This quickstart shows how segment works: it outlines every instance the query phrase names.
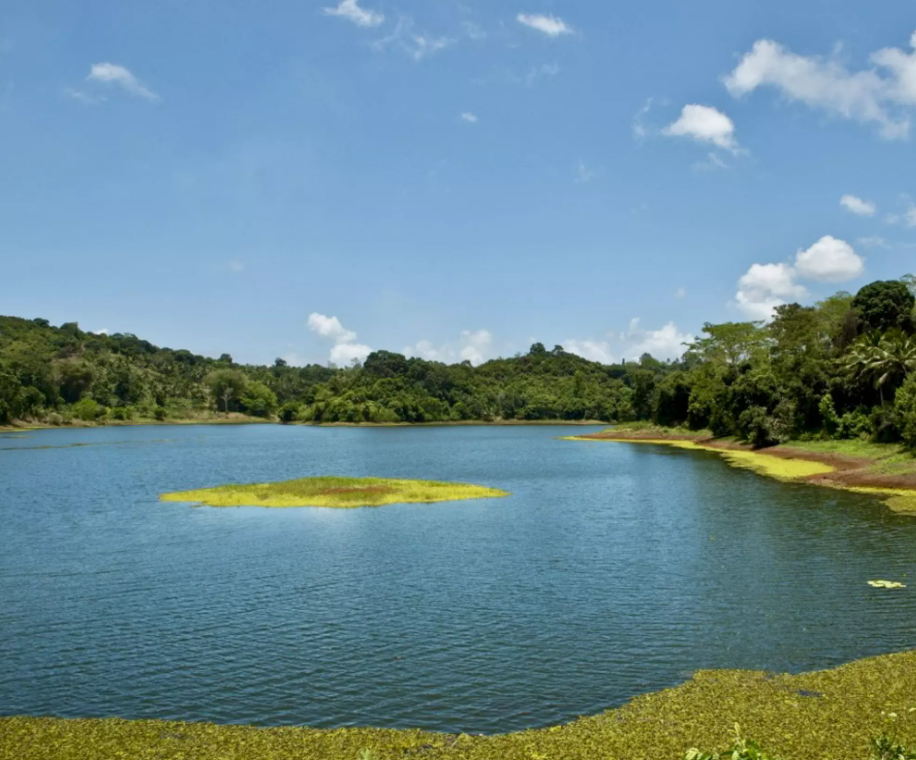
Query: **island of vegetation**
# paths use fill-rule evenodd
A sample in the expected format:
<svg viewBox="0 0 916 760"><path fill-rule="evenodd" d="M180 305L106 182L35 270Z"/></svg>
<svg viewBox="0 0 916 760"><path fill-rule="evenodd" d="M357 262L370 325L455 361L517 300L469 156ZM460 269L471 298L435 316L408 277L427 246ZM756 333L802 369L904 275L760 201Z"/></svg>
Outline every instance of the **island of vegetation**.
<svg viewBox="0 0 916 760"><path fill-rule="evenodd" d="M222 486L213 488L165 494L160 497L163 501L196 503L214 507L240 507L244 506L274 508L319 507L343 509L413 503L432 503L509 496L507 492L492 488L466 484L413 480L369 478L312 477L276 483Z"/></svg>
<svg viewBox="0 0 916 760"><path fill-rule="evenodd" d="M722 760L908 760L914 756L904 745L916 745L916 651L858 661L833 670L797 675L742 671L701 671L680 687L638 697L624 707L565 725L498 736L439 734L415 730L272 728L123 720L63 720L51 718L0 718L0 760L99 760L103 758L130 758L134 760L251 760L256 757L289 760L533 760L681 760L713 756L689 750L723 751ZM748 738L763 749L757 754ZM736 753L723 753L737 744Z"/></svg>

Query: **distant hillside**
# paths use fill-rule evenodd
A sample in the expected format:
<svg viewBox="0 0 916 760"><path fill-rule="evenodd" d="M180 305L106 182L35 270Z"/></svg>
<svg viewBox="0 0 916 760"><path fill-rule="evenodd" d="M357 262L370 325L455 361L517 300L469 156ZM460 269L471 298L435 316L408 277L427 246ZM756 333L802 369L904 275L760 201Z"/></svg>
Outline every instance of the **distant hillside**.
<svg viewBox="0 0 916 760"><path fill-rule="evenodd" d="M855 296L842 292L810 308L793 304L777 307L772 323L709 324L679 362L660 362L645 354L639 361L607 366L536 343L525 356L490 361L476 368L467 363L447 365L384 351L372 353L361 366L292 368L279 359L272 367L236 365L227 354L216 360L153 345L132 335L98 335L82 332L74 322L53 328L47 321L0 317L0 424L16 419L105 421L139 419L178 420L217 414L239 413L289 422L423 422L481 420L649 421L661 425L708 429L718 436L736 436L760 447L801 437L870 438L880 441L904 441L916 447L916 322L913 278L868 284Z"/></svg>

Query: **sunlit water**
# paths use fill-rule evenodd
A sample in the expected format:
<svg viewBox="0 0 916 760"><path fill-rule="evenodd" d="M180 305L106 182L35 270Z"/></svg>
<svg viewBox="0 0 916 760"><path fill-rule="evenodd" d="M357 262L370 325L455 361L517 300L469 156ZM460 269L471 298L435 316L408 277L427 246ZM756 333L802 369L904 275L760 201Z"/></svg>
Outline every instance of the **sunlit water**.
<svg viewBox="0 0 916 760"><path fill-rule="evenodd" d="M716 455L642 446L557 441L577 428L322 429L258 425L254 427L153 427L57 431L0 437L0 714L157 718L274 725L421 727L446 731L497 732L552 724L621 704L634 695L680 683L697 668L728 667L800 671L916 646L916 581L902 592L870 589L868 579L916 580L916 519L895 516L871 498L779 483L727 467ZM320 474L416 478L472 482L513 492L507 499L355 510L210 509L157 502L159 493L236 482L273 481Z"/></svg>

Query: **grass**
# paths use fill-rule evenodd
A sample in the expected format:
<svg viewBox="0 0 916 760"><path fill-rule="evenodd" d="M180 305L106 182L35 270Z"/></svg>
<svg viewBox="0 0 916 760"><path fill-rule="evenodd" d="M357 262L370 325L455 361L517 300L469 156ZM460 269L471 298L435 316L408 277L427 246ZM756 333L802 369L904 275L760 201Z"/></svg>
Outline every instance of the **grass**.
<svg viewBox="0 0 916 760"><path fill-rule="evenodd" d="M357 760L361 755L378 760L682 760L690 747L725 748L733 744L735 723L771 755L790 760L862 760L870 756L870 741L884 733L905 744L916 742L916 651L862 660L832 670L800 675L779 675L747 671L701 671L680 687L638 697L622 708L560 726L496 736L445 735L412 730L274 728L111 720L69 720L30 718L0 718L0 760ZM888 592L863 587L863 593L880 595Z"/></svg>
<svg viewBox="0 0 916 760"><path fill-rule="evenodd" d="M160 499L170 502L193 502L215 507L236 507L245 506L278 508L311 507L344 508L375 507L399 503L430 503L482 498L504 497L510 494L501 490L474 485L428 481L368 478L315 477L268 484L230 485L207 489L165 494Z"/></svg>

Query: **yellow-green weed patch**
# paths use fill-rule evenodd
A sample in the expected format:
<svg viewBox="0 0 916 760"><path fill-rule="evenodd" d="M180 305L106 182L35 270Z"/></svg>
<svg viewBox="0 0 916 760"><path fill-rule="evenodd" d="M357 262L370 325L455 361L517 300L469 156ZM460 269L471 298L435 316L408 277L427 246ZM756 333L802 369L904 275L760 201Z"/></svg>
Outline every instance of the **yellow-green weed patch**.
<svg viewBox="0 0 916 760"><path fill-rule="evenodd" d="M734 467L751 470L760 474L786 481L800 480L809 477L834 472L835 468L827 464L807 460L772 456L760 452L735 449L725 449L707 445L689 440L637 438L587 438L579 436L564 439L576 441L607 441L620 443L661 445L689 450L713 452L722 456Z"/></svg>
<svg viewBox="0 0 916 760"><path fill-rule="evenodd" d="M851 487L847 489L854 492L879 496L889 508L895 512L902 514L912 514L916 515L916 491L910 490L882 488L860 487Z"/></svg>
<svg viewBox="0 0 916 760"><path fill-rule="evenodd" d="M279 508L312 507L341 508L375 507L392 504L417 503L429 503L509 496L506 491L474 485L429 481L371 478L315 477L275 483L240 485L229 485L213 488L165 494L161 496L162 501L198 503L213 507L238 507L245 506Z"/></svg>
<svg viewBox="0 0 916 760"><path fill-rule="evenodd" d="M887 733L910 745L916 740L916 651L861 660L833 670L793 676L746 671L701 671L680 687L638 697L622 708L560 726L491 737L372 729L319 730L304 728L259 729L254 727L112 720L0 719L0 760L255 760L358 760L361 755L378 760L604 760L682 760L689 747L724 748L731 744L735 722L770 754L790 760L853 760L870 756L867 748L872 737Z"/></svg>

